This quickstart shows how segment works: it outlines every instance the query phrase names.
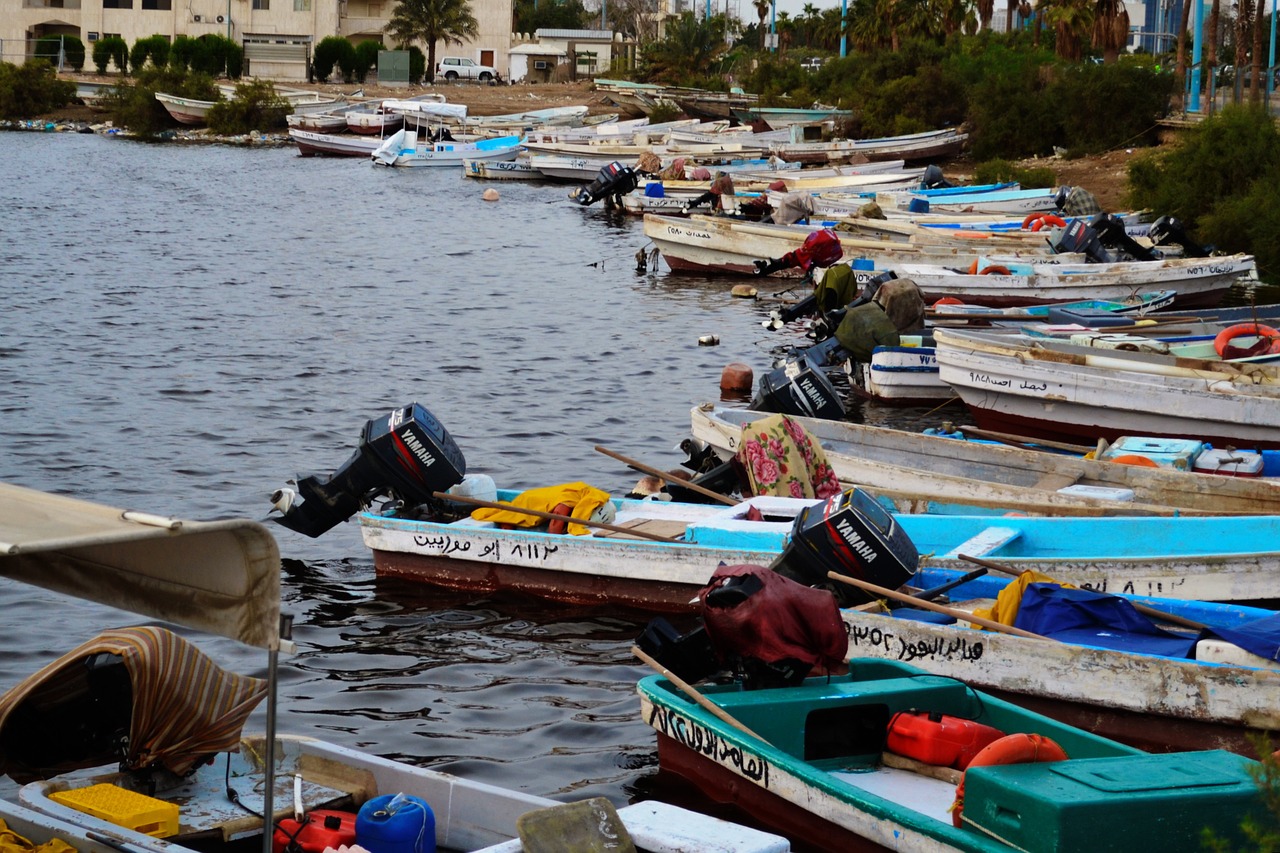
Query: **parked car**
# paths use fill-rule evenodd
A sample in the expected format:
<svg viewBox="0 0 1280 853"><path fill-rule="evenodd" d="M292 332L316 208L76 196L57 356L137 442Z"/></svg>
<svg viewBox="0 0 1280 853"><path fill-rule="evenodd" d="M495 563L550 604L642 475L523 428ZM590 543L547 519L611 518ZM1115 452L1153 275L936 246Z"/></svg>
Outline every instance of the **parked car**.
<svg viewBox="0 0 1280 853"><path fill-rule="evenodd" d="M452 82L460 79L467 80L477 80L481 82L493 82L502 80L495 67L479 64L470 58L448 56L441 58L437 65L436 72L436 77Z"/></svg>

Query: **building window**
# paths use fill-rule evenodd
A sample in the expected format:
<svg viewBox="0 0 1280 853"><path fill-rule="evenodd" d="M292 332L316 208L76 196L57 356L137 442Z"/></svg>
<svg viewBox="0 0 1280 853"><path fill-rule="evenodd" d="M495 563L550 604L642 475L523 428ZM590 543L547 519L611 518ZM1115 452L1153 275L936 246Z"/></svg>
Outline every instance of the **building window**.
<svg viewBox="0 0 1280 853"><path fill-rule="evenodd" d="M253 10L259 10L264 11L269 10L270 6L269 0L253 0L252 7Z"/></svg>
<svg viewBox="0 0 1280 853"><path fill-rule="evenodd" d="M133 9L133 4L132 0L103 0L103 9Z"/></svg>
<svg viewBox="0 0 1280 853"><path fill-rule="evenodd" d="M141 8L144 10L163 10L168 11L172 9L172 0L141 0Z"/></svg>
<svg viewBox="0 0 1280 853"><path fill-rule="evenodd" d="M294 0L294 12L311 12L311 0Z"/></svg>

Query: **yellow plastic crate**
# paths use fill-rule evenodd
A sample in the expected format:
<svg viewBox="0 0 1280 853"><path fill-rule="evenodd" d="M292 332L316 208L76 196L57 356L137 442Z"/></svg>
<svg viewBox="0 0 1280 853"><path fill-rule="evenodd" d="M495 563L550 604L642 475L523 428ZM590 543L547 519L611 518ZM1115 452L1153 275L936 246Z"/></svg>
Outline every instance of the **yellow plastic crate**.
<svg viewBox="0 0 1280 853"><path fill-rule="evenodd" d="M83 788L51 793L49 798L77 810L100 818L117 825L154 837L163 838L177 834L179 827L179 806L111 784L98 784Z"/></svg>

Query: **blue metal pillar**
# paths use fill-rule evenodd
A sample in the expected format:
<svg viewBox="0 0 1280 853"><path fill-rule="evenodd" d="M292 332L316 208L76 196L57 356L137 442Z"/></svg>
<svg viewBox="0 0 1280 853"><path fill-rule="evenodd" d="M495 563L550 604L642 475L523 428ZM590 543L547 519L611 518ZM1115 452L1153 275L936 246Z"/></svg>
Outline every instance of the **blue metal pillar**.
<svg viewBox="0 0 1280 853"><path fill-rule="evenodd" d="M841 5L841 27L840 50L839 56L843 58L847 55L847 35L846 31L847 21L847 0L842 0ZM1273 37L1272 42L1274 51L1274 17L1273 20ZM1273 5L1277 1L1273 0Z"/></svg>
<svg viewBox="0 0 1280 853"><path fill-rule="evenodd" d="M771 6L770 32L774 37L774 42L775 42L771 48L772 52L777 52L776 35L777 31L776 26L776 0L772 0Z"/></svg>
<svg viewBox="0 0 1280 853"><path fill-rule="evenodd" d="M1266 90L1268 98L1268 110L1270 107L1270 98L1274 90L1274 71L1276 60L1277 21L1276 23L1277 4L1276 0L1272 0L1270 38L1270 46L1267 77L1267 83Z"/></svg>
<svg viewBox="0 0 1280 853"><path fill-rule="evenodd" d="M1188 112L1200 112L1200 104L1201 61L1203 52L1203 0L1194 0L1194 25L1193 29L1194 37L1190 91L1190 97L1188 107Z"/></svg>

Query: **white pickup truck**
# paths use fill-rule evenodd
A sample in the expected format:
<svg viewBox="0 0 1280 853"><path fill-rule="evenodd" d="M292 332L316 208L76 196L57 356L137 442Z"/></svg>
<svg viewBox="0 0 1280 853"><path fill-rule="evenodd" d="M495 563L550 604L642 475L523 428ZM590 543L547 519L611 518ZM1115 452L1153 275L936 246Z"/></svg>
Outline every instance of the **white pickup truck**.
<svg viewBox="0 0 1280 853"><path fill-rule="evenodd" d="M436 66L436 77L452 82L461 79L477 80L483 82L500 81L501 79L495 68L477 63L469 58L457 57L442 57Z"/></svg>

